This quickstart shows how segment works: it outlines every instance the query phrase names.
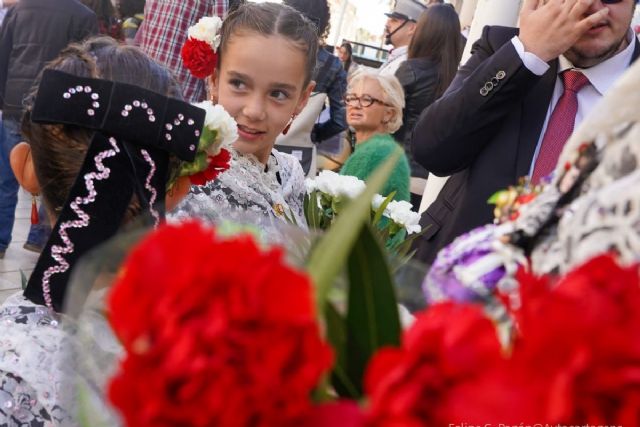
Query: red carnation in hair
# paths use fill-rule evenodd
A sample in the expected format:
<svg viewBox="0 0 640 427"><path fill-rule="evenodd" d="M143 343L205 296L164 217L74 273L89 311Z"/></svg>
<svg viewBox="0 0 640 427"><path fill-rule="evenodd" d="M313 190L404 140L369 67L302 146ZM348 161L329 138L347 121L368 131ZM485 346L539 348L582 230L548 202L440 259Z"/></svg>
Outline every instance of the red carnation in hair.
<svg viewBox="0 0 640 427"><path fill-rule="evenodd" d="M220 238L211 230L191 221L177 226L165 225L149 236L131 252L110 294L108 302L109 321L127 352L109 388L109 398L120 411L127 426L202 427L261 427L302 425L312 409L311 393L333 362L331 348L321 338L314 307L312 286L308 277L285 264L280 248L266 250L259 247L251 237Z"/></svg>
<svg viewBox="0 0 640 427"><path fill-rule="evenodd" d="M212 74L213 74L217 60L217 54L207 42L192 38L188 38L181 50L181 54L184 64L196 78L203 79Z"/></svg>
<svg viewBox="0 0 640 427"><path fill-rule="evenodd" d="M205 170L196 174L189 176L190 182L194 185L203 185L215 179L223 172L229 169L230 165L231 155L229 151L225 149L221 149L220 153L217 156L208 156L209 164Z"/></svg>

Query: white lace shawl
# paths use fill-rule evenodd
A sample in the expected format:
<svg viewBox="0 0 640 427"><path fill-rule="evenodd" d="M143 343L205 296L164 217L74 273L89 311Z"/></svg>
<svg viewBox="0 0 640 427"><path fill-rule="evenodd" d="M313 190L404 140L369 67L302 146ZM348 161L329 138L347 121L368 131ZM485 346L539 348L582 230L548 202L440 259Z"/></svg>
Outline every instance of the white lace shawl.
<svg viewBox="0 0 640 427"><path fill-rule="evenodd" d="M191 191L171 214L170 219L179 220L195 217L209 221L228 220L244 222L248 219L264 230L278 234L279 227L292 219L299 226L306 230L307 226L304 214L303 203L305 191L304 173L298 160L293 156L273 150L266 167L251 155L243 155L232 149L231 167L215 179L202 186L192 186ZM279 240L277 236L270 236L275 240Z"/></svg>
<svg viewBox="0 0 640 427"><path fill-rule="evenodd" d="M84 312L81 323L74 322L64 316L54 315L45 307L29 301L20 292L9 297L0 307L0 427L78 427L78 397L81 392L90 411L89 417L96 422L108 420L107 425L118 426L117 417L107 405L104 391L108 380L115 370L122 351L102 314L96 315L92 312Z"/></svg>
<svg viewBox="0 0 640 427"><path fill-rule="evenodd" d="M535 248L531 257L533 270L539 273L559 272L563 273L597 255L612 251L617 253L621 262L630 263L640 260L640 170L638 166L640 159L640 123L630 124L623 134L603 133L598 137L606 139L606 148L598 166L584 184L580 195L565 210L555 230ZM530 217L524 216L523 221Z"/></svg>
<svg viewBox="0 0 640 427"><path fill-rule="evenodd" d="M46 307L37 305L26 299L19 293L8 298L0 308L0 323L1 327L0 338L0 427L17 426L61 426L74 425L71 419L69 408L64 407L62 396L70 392L63 378L67 378L66 364L60 362L59 356L65 342L66 334L56 318L52 317Z"/></svg>

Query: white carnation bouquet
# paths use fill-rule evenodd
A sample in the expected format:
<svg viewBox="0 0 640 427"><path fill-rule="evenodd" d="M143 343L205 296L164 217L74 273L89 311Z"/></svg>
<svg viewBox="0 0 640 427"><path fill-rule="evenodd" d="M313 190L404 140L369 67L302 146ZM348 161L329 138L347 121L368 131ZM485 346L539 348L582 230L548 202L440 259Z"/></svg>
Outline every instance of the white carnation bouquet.
<svg viewBox="0 0 640 427"><path fill-rule="evenodd" d="M320 172L316 178L306 180L305 214L309 227L324 230L328 229L337 219L348 203L360 195L364 190L366 186L365 182L353 176L341 175L331 171L325 170ZM408 253L412 241L421 234L421 228L419 224L420 214L411 210L412 206L409 202L392 200L396 193L392 193L385 197L376 193L371 202L371 223L377 231L387 248L397 253L404 254Z"/></svg>

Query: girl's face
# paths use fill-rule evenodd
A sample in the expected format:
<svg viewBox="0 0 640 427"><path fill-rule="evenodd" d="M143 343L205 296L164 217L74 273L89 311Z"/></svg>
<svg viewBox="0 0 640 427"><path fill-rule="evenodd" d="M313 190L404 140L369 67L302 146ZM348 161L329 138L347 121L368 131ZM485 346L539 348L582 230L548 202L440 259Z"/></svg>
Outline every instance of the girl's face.
<svg viewBox="0 0 640 427"><path fill-rule="evenodd" d="M213 85L213 94L217 100L234 118L238 124L239 139L233 145L241 153L255 155L261 162L266 164L276 139L294 115L298 114L305 105L314 86L314 81L304 87L306 58L304 52L285 38L277 35L265 36L248 32L243 34L234 34L227 42L222 60Z"/></svg>

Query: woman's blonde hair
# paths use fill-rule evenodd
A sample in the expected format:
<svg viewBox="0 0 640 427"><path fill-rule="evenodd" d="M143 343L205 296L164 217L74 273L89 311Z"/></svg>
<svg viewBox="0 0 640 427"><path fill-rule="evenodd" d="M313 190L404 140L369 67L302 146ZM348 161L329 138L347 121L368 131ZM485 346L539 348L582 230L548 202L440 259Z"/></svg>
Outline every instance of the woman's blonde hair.
<svg viewBox="0 0 640 427"><path fill-rule="evenodd" d="M375 80L380 86L384 95L383 101L388 104L387 108L391 108L393 112L392 118L388 122L384 124L385 132L390 133L394 133L402 126L403 116L403 110L405 106L405 97L403 87L396 77L392 75L383 75L378 73L366 71L362 71L354 75L349 83L347 92L351 92L360 82L366 79Z"/></svg>

